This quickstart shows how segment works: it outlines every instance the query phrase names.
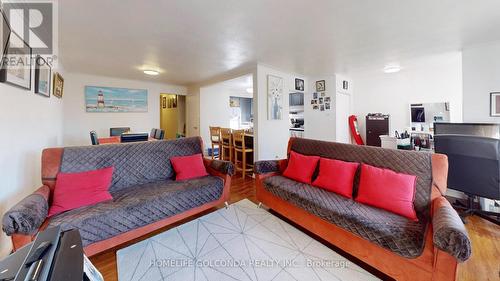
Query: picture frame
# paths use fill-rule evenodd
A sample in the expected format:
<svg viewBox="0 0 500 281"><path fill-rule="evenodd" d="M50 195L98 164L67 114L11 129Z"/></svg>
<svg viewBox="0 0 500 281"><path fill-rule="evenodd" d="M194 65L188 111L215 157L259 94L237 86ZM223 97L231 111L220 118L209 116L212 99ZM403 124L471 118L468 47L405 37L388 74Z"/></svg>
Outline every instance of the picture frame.
<svg viewBox="0 0 500 281"><path fill-rule="evenodd" d="M325 104L326 103L330 103L331 101L331 97L330 96L326 96L324 99Z"/></svg>
<svg viewBox="0 0 500 281"><path fill-rule="evenodd" d="M500 117L500 92L494 92L490 93L490 116L493 117Z"/></svg>
<svg viewBox="0 0 500 281"><path fill-rule="evenodd" d="M326 90L326 85L324 84L326 84L325 80L318 80L320 81L316 81L316 91L318 92L322 92Z"/></svg>
<svg viewBox="0 0 500 281"><path fill-rule="evenodd" d="M295 90L300 91L304 91L304 81L303 79L295 78Z"/></svg>
<svg viewBox="0 0 500 281"><path fill-rule="evenodd" d="M43 57L39 55L37 55L35 62L35 93L45 97L50 97L51 83L51 67Z"/></svg>
<svg viewBox="0 0 500 281"><path fill-rule="evenodd" d="M0 8L0 62L3 62L3 56L5 55L8 43L9 43L9 39L11 32L10 24L9 23L6 16ZM2 65L0 65L0 68L2 68Z"/></svg>
<svg viewBox="0 0 500 281"><path fill-rule="evenodd" d="M167 107L167 98L164 96L162 96L162 109L166 109Z"/></svg>
<svg viewBox="0 0 500 281"><path fill-rule="evenodd" d="M5 53L1 60L15 61L17 65L3 65L0 69L0 81L26 90L31 90L32 69L31 66L32 48L18 35L15 32L11 31ZM20 48L15 48L10 46L23 46Z"/></svg>
<svg viewBox="0 0 500 281"><path fill-rule="evenodd" d="M177 95L173 95L172 98L172 108L177 108L178 98L178 96Z"/></svg>
<svg viewBox="0 0 500 281"><path fill-rule="evenodd" d="M319 104L323 104L324 103L324 99L325 98L321 97L319 99Z"/></svg>
<svg viewBox="0 0 500 281"><path fill-rule="evenodd" d="M268 112L268 120L282 120L283 112L283 103L284 97L283 99L284 89L284 78L272 75L268 75L267 87L268 105L267 104Z"/></svg>
<svg viewBox="0 0 500 281"><path fill-rule="evenodd" d="M320 111L325 111L325 106L324 105L320 105Z"/></svg>
<svg viewBox="0 0 500 281"><path fill-rule="evenodd" d="M317 104L313 105L313 110L318 110L319 109L319 105L315 105Z"/></svg>
<svg viewBox="0 0 500 281"><path fill-rule="evenodd" d="M313 99L317 99L318 97L318 93L316 92L314 92L312 96Z"/></svg>
<svg viewBox="0 0 500 281"><path fill-rule="evenodd" d="M325 110L330 110L331 108L331 107L330 103L325 103Z"/></svg>
<svg viewBox="0 0 500 281"><path fill-rule="evenodd" d="M52 83L53 87L52 91L52 95L58 98L62 98L63 97L64 83L64 79L61 75L61 74L56 72L56 73L53 74L53 79Z"/></svg>
<svg viewBox="0 0 500 281"><path fill-rule="evenodd" d="M349 85L348 81L344 80L342 82L342 86L343 90L348 90Z"/></svg>
<svg viewBox="0 0 500 281"><path fill-rule="evenodd" d="M148 89L134 89L113 87L95 86L85 86L84 90L86 113L118 113L141 112L148 112Z"/></svg>

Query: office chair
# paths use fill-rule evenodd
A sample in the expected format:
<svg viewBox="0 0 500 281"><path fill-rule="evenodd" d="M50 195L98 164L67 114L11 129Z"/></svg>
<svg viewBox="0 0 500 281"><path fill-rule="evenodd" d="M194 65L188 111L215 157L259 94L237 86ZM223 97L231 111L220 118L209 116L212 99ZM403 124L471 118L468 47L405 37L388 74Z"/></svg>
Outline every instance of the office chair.
<svg viewBox="0 0 500 281"><path fill-rule="evenodd" d="M90 134L91 141L92 145L99 145L99 142L97 134L95 131L91 131Z"/></svg>
<svg viewBox="0 0 500 281"><path fill-rule="evenodd" d="M464 192L468 197L468 204L464 207L456 207L464 210L463 217L474 214L499 224L500 213L496 213L474 208L473 204L476 197L482 197L494 200L500 200L500 139L466 135L461 135L443 134L434 136L435 146L435 152L447 155L449 164L448 187L452 189ZM491 219L492 216L497 219Z"/></svg>

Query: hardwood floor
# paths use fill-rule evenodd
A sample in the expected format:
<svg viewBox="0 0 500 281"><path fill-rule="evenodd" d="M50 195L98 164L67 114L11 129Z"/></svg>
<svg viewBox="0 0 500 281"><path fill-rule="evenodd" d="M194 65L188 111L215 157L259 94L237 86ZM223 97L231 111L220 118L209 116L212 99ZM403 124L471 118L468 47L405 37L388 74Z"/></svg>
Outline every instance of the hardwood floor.
<svg viewBox="0 0 500 281"><path fill-rule="evenodd" d="M466 226L472 241L472 247L473 251L472 256L467 262L460 264L458 269L457 280L461 281L494 280L500 280L500 226L494 224L479 217L474 216L469 218ZM190 218L173 225L149 234L141 238L129 242L119 247L98 255L90 259L103 275L106 281L113 281L118 280L117 275L116 255L115 253L118 249L126 247L139 241L143 240L181 224L206 214L212 211L212 210L206 212ZM232 181L230 204L246 198L256 203L254 180L250 178L242 179L240 175L236 175Z"/></svg>

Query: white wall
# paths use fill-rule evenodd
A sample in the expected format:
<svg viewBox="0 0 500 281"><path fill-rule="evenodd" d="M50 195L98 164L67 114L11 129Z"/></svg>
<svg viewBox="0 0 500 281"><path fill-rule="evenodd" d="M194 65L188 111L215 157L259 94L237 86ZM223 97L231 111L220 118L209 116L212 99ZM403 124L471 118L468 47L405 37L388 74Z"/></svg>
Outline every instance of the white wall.
<svg viewBox="0 0 500 281"><path fill-rule="evenodd" d="M228 128L230 127L230 119L232 115L232 109L229 105L230 96L240 97L253 98L253 94L242 91L235 91L225 86L223 83L200 88L200 132L206 148L211 145L209 129L209 126L216 126Z"/></svg>
<svg viewBox="0 0 500 281"><path fill-rule="evenodd" d="M0 217L11 207L37 188L41 186L41 153L43 148L59 146L62 144L63 100L52 96L48 98L34 94L33 90L28 91L0 82L0 95L2 99L2 108L0 112L0 131L2 135L0 139L0 178L2 182L0 196ZM0 258L8 254L11 249L10 239L1 232L0 237ZM35 84L32 77L32 89ZM58 72L64 73L59 69Z"/></svg>
<svg viewBox="0 0 500 281"><path fill-rule="evenodd" d="M99 137L109 137L109 127L130 127L133 132L150 132L151 128L159 128L160 124L160 93L171 94L186 95L187 89L181 86L115 78L74 73L68 73L65 78L64 109L64 145L86 145L90 144L89 132L95 130ZM148 89L148 112L144 113L87 113L85 109L84 98L84 86L101 86L140 89Z"/></svg>
<svg viewBox="0 0 500 281"><path fill-rule="evenodd" d="M330 96L333 106L336 102L336 88L335 75L330 76L316 77L309 79L309 91L304 94L305 99L304 103L305 107L304 114L305 129L304 134L306 138L329 141L335 141L336 132L335 115L335 108L323 111L317 110L313 110L312 106L310 103L313 96L313 92L316 92L316 81L325 80L325 96Z"/></svg>
<svg viewBox="0 0 500 281"><path fill-rule="evenodd" d="M495 43L487 44L464 49L463 54L463 118L464 122L500 122L500 117L490 117L490 92L500 92L500 42Z"/></svg>
<svg viewBox="0 0 500 281"><path fill-rule="evenodd" d="M450 102L450 117L452 122L462 122L462 57L460 52L454 52L401 63L403 68L400 73L387 74L382 71L383 66L379 66L369 69L360 70L350 73L353 83L353 113L357 115L361 134L365 140L365 116L369 113L379 112L390 115L390 130L392 134L396 130L400 131L410 127L410 117L409 104L414 103L441 102Z"/></svg>

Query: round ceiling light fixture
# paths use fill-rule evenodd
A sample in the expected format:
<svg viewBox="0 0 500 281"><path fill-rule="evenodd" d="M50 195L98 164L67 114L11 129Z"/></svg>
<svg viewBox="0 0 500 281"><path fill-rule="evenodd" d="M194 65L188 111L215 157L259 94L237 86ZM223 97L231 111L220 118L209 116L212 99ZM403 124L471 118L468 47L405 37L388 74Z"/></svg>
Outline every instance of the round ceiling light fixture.
<svg viewBox="0 0 500 281"><path fill-rule="evenodd" d="M384 68L384 72L387 73L396 73L400 71L401 71L401 67L398 65L386 65Z"/></svg>
<svg viewBox="0 0 500 281"><path fill-rule="evenodd" d="M246 91L247 93L252 94L253 92L253 88L247 88Z"/></svg>
<svg viewBox="0 0 500 281"><path fill-rule="evenodd" d="M144 70L144 72L143 70L144 74L148 75L155 76L159 75L159 71L153 70Z"/></svg>

